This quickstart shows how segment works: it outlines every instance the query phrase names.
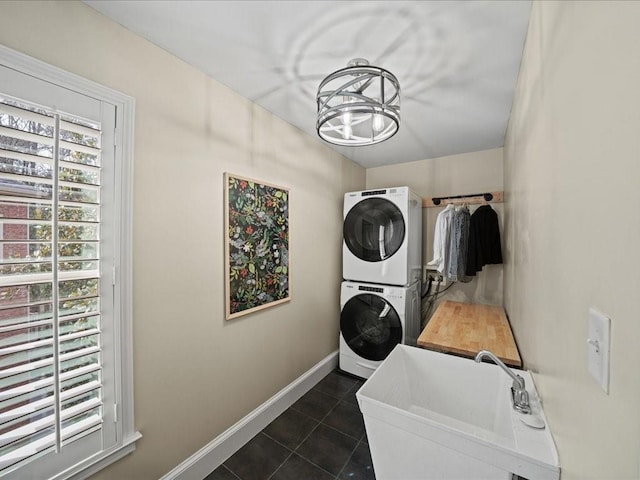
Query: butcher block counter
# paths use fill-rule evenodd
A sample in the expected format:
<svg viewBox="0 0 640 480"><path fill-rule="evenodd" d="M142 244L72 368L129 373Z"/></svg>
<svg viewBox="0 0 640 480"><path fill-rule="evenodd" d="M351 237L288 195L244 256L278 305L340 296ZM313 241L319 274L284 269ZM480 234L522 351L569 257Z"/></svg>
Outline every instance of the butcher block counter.
<svg viewBox="0 0 640 480"><path fill-rule="evenodd" d="M463 303L446 300L440 304L417 340L418 346L429 349L473 358L481 350L489 350L501 359L506 365L521 368L522 363L510 326L503 308L499 306Z"/></svg>

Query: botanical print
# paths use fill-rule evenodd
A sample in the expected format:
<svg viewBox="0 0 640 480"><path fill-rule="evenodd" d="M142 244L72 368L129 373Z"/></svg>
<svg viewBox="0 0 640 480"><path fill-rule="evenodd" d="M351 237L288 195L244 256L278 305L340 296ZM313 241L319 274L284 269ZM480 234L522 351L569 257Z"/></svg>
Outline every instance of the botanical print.
<svg viewBox="0 0 640 480"><path fill-rule="evenodd" d="M289 225L288 190L282 188L227 174L226 178L227 198L227 319L289 300Z"/></svg>

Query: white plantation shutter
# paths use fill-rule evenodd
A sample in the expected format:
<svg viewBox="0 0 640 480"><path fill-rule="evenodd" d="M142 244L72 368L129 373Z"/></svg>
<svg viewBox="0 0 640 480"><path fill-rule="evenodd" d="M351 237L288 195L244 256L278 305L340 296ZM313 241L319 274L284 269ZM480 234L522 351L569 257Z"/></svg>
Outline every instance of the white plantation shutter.
<svg viewBox="0 0 640 480"><path fill-rule="evenodd" d="M4 233L0 245L3 251L0 269L0 471L48 451L59 451L66 445L102 428L102 400L100 287L100 184L101 180L100 125L42 109L0 94L0 224Z"/></svg>
<svg viewBox="0 0 640 480"><path fill-rule="evenodd" d="M119 447L125 447L123 437L132 436L116 417L118 398L122 397L116 333L119 327L118 287L115 277L118 253L117 182L114 148L116 110L114 105L0 67L0 478L66 478L61 472L81 471L91 458L105 457Z"/></svg>

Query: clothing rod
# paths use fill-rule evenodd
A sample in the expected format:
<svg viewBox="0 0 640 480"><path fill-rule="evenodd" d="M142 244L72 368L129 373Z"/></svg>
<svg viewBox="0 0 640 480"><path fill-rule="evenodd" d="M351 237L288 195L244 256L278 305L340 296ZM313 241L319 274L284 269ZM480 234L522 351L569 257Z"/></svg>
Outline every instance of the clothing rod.
<svg viewBox="0 0 640 480"><path fill-rule="evenodd" d="M487 201L493 200L493 193L477 193L475 194L470 194L453 196L443 197L433 197L432 200L435 205L439 205L442 200L449 200L466 198L477 197L483 197Z"/></svg>
<svg viewBox="0 0 640 480"><path fill-rule="evenodd" d="M434 207L443 206L450 203L459 203L460 200L467 199L469 204L480 204L488 202L499 203L503 202L503 191L495 191L493 192L487 192L471 194L455 195L439 197L425 198L423 200L423 207Z"/></svg>

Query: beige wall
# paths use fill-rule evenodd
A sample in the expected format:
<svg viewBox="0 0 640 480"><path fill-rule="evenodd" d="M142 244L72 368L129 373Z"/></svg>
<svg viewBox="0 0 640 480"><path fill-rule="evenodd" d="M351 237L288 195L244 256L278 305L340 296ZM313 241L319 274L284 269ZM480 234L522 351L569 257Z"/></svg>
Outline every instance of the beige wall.
<svg viewBox="0 0 640 480"><path fill-rule="evenodd" d="M134 293L135 403L136 425L144 436L133 454L96 476L101 479L157 479L337 348L341 267L341 216L343 192L364 188L365 170L322 145L320 141L287 124L184 63L110 21L80 2L0 2L0 43L136 98L134 216ZM291 188L292 302L229 322L224 321L223 286L223 174L227 171Z"/></svg>
<svg viewBox="0 0 640 480"><path fill-rule="evenodd" d="M558 448L564 479L638 479L640 458L640 275L640 54L640 2L545 2L534 2L526 45L505 146L506 229L505 302L527 368L532 368ZM593 306L612 318L610 394L606 395L590 377L587 367L588 308Z"/></svg>
<svg viewBox="0 0 640 480"><path fill-rule="evenodd" d="M503 190L503 152L502 148L488 150L367 169L366 176L367 189L407 185L423 198L439 196L471 194ZM469 283L458 283L449 289L436 304L445 299L468 302L503 305L502 265L489 265ZM423 208L423 264L433 259L433 239L435 223L438 215L444 207ZM503 204L494 202L493 206L501 223L503 215ZM476 207L471 205L471 212Z"/></svg>

